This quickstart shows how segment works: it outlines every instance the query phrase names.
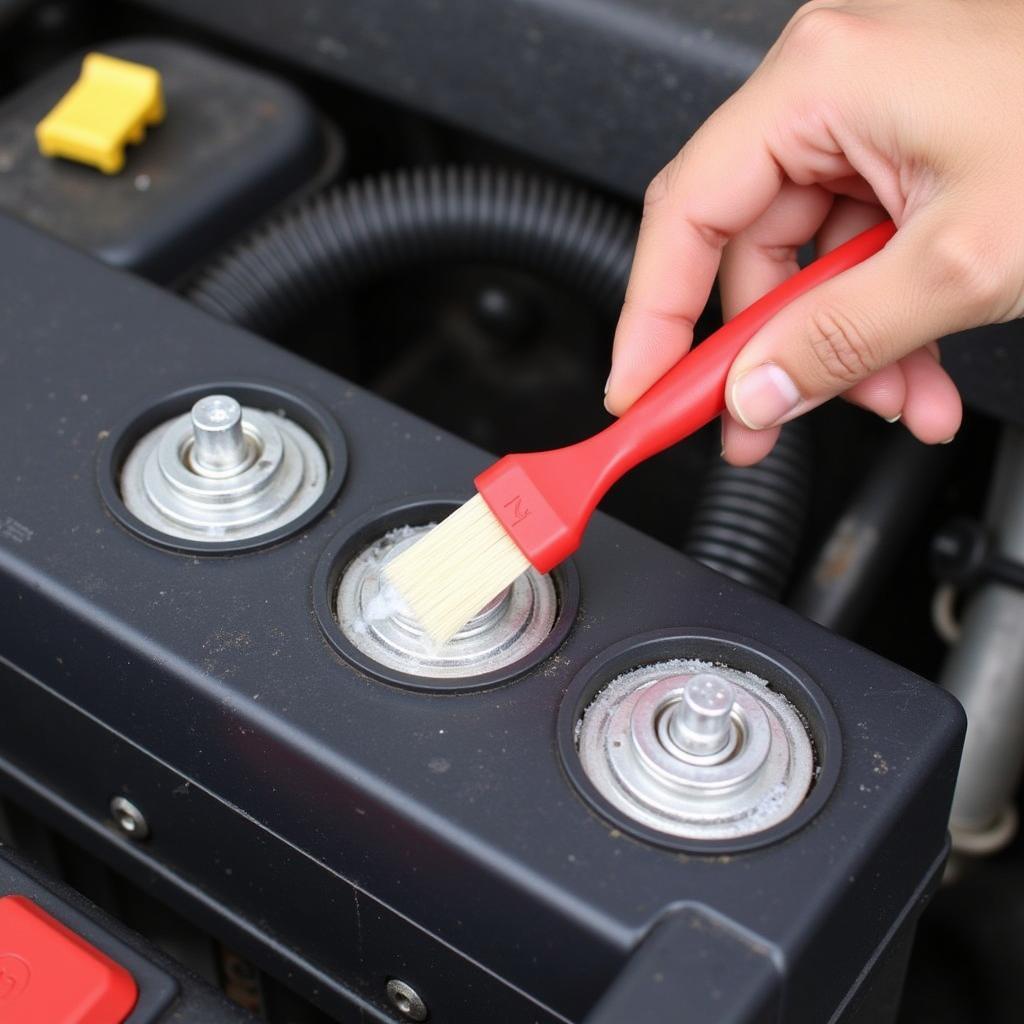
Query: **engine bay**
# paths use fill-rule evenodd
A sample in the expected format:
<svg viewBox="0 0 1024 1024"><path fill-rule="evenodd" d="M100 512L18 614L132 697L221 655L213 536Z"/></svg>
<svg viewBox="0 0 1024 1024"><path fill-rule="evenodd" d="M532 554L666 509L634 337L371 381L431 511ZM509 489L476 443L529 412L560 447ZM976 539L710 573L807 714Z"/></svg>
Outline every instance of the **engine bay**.
<svg viewBox="0 0 1024 1024"><path fill-rule="evenodd" d="M28 899L132 975L136 1001L111 1022L479 1021L994 1024L1019 1020L1022 871L1016 812L1022 760L1024 421L1017 397L1024 370L1014 323L942 340L942 352L969 410L954 444L932 447L840 400L787 425L769 457L742 470L722 462L716 424L640 466L604 500L578 553L550 573L525 572L439 649L381 586L383 566L472 495L472 479L499 453L566 445L609 423L600 398L633 253L645 184L691 131L753 68L792 9L790 5L530 2L215 4L147 2L110 4L14 3L0 10L0 417L0 1021L37 991L4 924L5 900ZM41 150L36 126L56 108L58 147L92 117L95 89L138 94L129 118L103 118L117 170ZM701 339L722 323L714 298L696 326Z"/></svg>

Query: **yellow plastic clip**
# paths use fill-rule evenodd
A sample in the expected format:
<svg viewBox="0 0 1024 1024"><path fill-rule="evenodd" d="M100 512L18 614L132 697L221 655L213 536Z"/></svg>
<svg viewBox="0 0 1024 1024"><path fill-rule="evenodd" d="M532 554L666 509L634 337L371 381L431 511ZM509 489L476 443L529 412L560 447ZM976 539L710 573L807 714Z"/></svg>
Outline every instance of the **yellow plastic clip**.
<svg viewBox="0 0 1024 1024"><path fill-rule="evenodd" d="M36 137L40 153L50 157L62 157L93 166L108 174L118 173L125 164L125 143L139 144L143 139L147 125L157 124L164 119L165 109L161 77L157 69L97 53L90 53L85 57L79 79L36 127Z"/></svg>

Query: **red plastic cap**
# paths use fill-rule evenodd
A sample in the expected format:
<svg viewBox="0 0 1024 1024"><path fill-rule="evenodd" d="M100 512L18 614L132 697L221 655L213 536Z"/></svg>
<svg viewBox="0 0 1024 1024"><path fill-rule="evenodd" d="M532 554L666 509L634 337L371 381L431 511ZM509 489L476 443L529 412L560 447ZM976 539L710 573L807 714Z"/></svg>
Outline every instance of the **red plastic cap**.
<svg viewBox="0 0 1024 1024"><path fill-rule="evenodd" d="M44 911L27 897L14 895L0 898L0 1020L5 1024L121 1024L132 1011L138 996L137 986L129 972Z"/></svg>

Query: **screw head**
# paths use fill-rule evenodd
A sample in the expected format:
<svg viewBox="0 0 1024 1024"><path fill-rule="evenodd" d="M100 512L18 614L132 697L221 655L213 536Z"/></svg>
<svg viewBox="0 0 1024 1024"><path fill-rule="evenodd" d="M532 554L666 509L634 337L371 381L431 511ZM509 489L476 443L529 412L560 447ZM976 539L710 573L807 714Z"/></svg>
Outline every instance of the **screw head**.
<svg viewBox="0 0 1024 1024"><path fill-rule="evenodd" d="M147 838L150 833L148 824L140 809L124 796L115 796L110 803L110 812L117 827L123 834L137 841L141 841Z"/></svg>
<svg viewBox="0 0 1024 1024"><path fill-rule="evenodd" d="M386 993L388 999L391 1004L406 1021L421 1022L427 1020L428 1014L427 1006L417 992L408 984L398 979L391 979L387 982Z"/></svg>

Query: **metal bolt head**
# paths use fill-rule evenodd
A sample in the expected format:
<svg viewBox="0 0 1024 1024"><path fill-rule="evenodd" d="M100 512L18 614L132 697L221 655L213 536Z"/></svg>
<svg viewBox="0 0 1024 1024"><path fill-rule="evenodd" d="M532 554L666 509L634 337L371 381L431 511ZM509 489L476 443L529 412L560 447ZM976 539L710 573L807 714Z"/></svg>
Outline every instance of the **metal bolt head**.
<svg viewBox="0 0 1024 1024"><path fill-rule="evenodd" d="M684 751L698 755L713 754L724 749L732 736L732 711L735 701L735 691L731 683L717 674L705 672L690 677L683 685L681 698L672 710L668 728L672 740Z"/></svg>
<svg viewBox="0 0 1024 1024"><path fill-rule="evenodd" d="M117 827L125 835L137 841L141 841L147 838L150 833L148 824L140 809L128 799L122 796L115 796L110 803L110 812Z"/></svg>
<svg viewBox="0 0 1024 1024"><path fill-rule="evenodd" d="M387 982L386 990L387 998L391 1004L406 1021L421 1022L427 1020L428 1014L427 1006L417 992L408 984L398 979L392 979Z"/></svg>
<svg viewBox="0 0 1024 1024"><path fill-rule="evenodd" d="M247 454L247 444L242 425L242 412L240 404L234 399L225 395L208 395L197 401L191 411L193 434L192 460L200 470L223 472L240 466L245 462Z"/></svg>

